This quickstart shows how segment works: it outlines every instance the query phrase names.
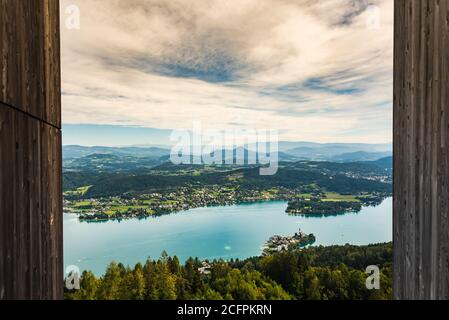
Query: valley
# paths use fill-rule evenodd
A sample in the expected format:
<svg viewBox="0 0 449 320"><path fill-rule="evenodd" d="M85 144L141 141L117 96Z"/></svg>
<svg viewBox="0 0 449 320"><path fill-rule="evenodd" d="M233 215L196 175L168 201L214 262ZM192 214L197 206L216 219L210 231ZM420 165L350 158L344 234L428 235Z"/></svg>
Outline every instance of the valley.
<svg viewBox="0 0 449 320"><path fill-rule="evenodd" d="M359 212L363 206L377 205L391 195L391 158L384 158L373 161L350 162L346 163L313 161L309 160L280 162L278 173L273 176L260 176L258 165L174 165L167 161L157 165L150 155L154 151L159 157L163 149L114 149L116 154L92 154L65 161L66 167L64 171L64 212L77 214L82 221L99 221L135 218L141 219L149 217L175 213L195 208L208 207L281 200L289 203L287 213L302 215L316 214L327 215Z"/></svg>

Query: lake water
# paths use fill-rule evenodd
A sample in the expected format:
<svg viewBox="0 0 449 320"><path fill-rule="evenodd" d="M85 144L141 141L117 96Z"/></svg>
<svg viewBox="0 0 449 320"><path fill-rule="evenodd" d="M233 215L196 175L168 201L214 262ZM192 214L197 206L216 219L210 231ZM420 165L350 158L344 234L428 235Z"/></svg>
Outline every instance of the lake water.
<svg viewBox="0 0 449 320"><path fill-rule="evenodd" d="M111 260L133 266L138 262L144 262L148 257L158 258L164 249L171 255L176 255L183 261L190 257L205 259L224 258L246 258L259 255L265 242L273 235L292 235L300 229L308 234L313 233L317 239L316 245L342 245L346 244L363 245L392 241L392 199L388 198L378 207L365 207L360 213L328 217L311 217L289 216L286 212L287 202L268 202L220 207L194 209L176 214L142 220L113 221L101 223L81 223L75 215L64 214L64 265L76 265L82 270L90 270L99 275L103 274Z"/></svg>

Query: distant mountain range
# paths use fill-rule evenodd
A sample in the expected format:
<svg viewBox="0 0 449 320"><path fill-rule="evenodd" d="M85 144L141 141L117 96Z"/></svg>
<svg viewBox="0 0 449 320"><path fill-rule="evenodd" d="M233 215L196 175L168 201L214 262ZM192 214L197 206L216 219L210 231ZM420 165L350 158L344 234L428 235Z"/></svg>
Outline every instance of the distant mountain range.
<svg viewBox="0 0 449 320"><path fill-rule="evenodd" d="M100 146L88 147L76 145L68 145L63 147L63 159L69 159L80 158L96 154L98 155L103 154L119 156L147 157L157 158L169 155L170 153L169 149L167 149L156 147L106 147Z"/></svg>
<svg viewBox="0 0 449 320"><path fill-rule="evenodd" d="M117 165L128 164L124 167L129 167L130 162L133 168L144 167L149 167L161 164L169 160L170 152L169 148L149 146L115 147L107 147L99 146L89 147L74 145L68 145L63 147L64 168L99 166L116 168ZM307 142L279 142L279 161L286 162L292 162L305 160L310 161L325 161L346 163L349 162L374 161L392 156L392 144L322 144ZM256 157L255 145L249 145L247 149L239 148L233 150L233 155L231 155L231 150L222 150L225 159L229 161L232 157L236 160L241 160L242 154L247 160L248 156Z"/></svg>
<svg viewBox="0 0 449 320"><path fill-rule="evenodd" d="M368 152L370 151L375 152L379 152L392 150L392 144L374 144L352 143L324 143L302 142L279 142L279 150L284 152L287 151L300 148L307 148L329 152L346 153L360 151L364 151Z"/></svg>
<svg viewBox="0 0 449 320"><path fill-rule="evenodd" d="M328 161L344 162L363 161L368 161L375 160L392 155L392 144L322 144L307 142L279 142L279 151L303 160Z"/></svg>

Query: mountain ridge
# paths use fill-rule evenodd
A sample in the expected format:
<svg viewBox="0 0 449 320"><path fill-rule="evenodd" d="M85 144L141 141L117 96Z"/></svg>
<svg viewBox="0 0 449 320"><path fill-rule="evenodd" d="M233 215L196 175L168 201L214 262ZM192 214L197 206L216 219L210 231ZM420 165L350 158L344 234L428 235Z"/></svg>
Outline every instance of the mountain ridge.
<svg viewBox="0 0 449 320"><path fill-rule="evenodd" d="M388 144L340 144L336 143L330 144L321 144L310 142L280 142L278 146L279 161L298 161L302 160L321 161L353 162L356 161L372 161L392 155L392 147ZM130 156L138 158L147 157L145 158L160 159L169 157L171 149L152 146L144 147L131 146L127 147L84 146L78 145L65 145L63 148L63 156L64 160L80 158L94 154L110 154L118 156ZM257 150L255 144L249 144L245 149L245 155L252 154ZM237 156L243 147L237 147L233 151Z"/></svg>

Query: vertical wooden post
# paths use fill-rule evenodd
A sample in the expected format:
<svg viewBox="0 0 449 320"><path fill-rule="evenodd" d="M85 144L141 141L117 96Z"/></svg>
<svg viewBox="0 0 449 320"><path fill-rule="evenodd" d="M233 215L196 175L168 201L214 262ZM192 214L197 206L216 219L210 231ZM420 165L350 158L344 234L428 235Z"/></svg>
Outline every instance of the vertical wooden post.
<svg viewBox="0 0 449 320"><path fill-rule="evenodd" d="M59 0L0 0L0 299L62 299L63 293L62 186L60 70L59 17Z"/></svg>
<svg viewBox="0 0 449 320"><path fill-rule="evenodd" d="M449 231L448 210L449 192L448 188L449 178L448 155L449 135L449 0L395 0L394 135L394 154L395 158L394 177L394 292L396 299L449 299Z"/></svg>

